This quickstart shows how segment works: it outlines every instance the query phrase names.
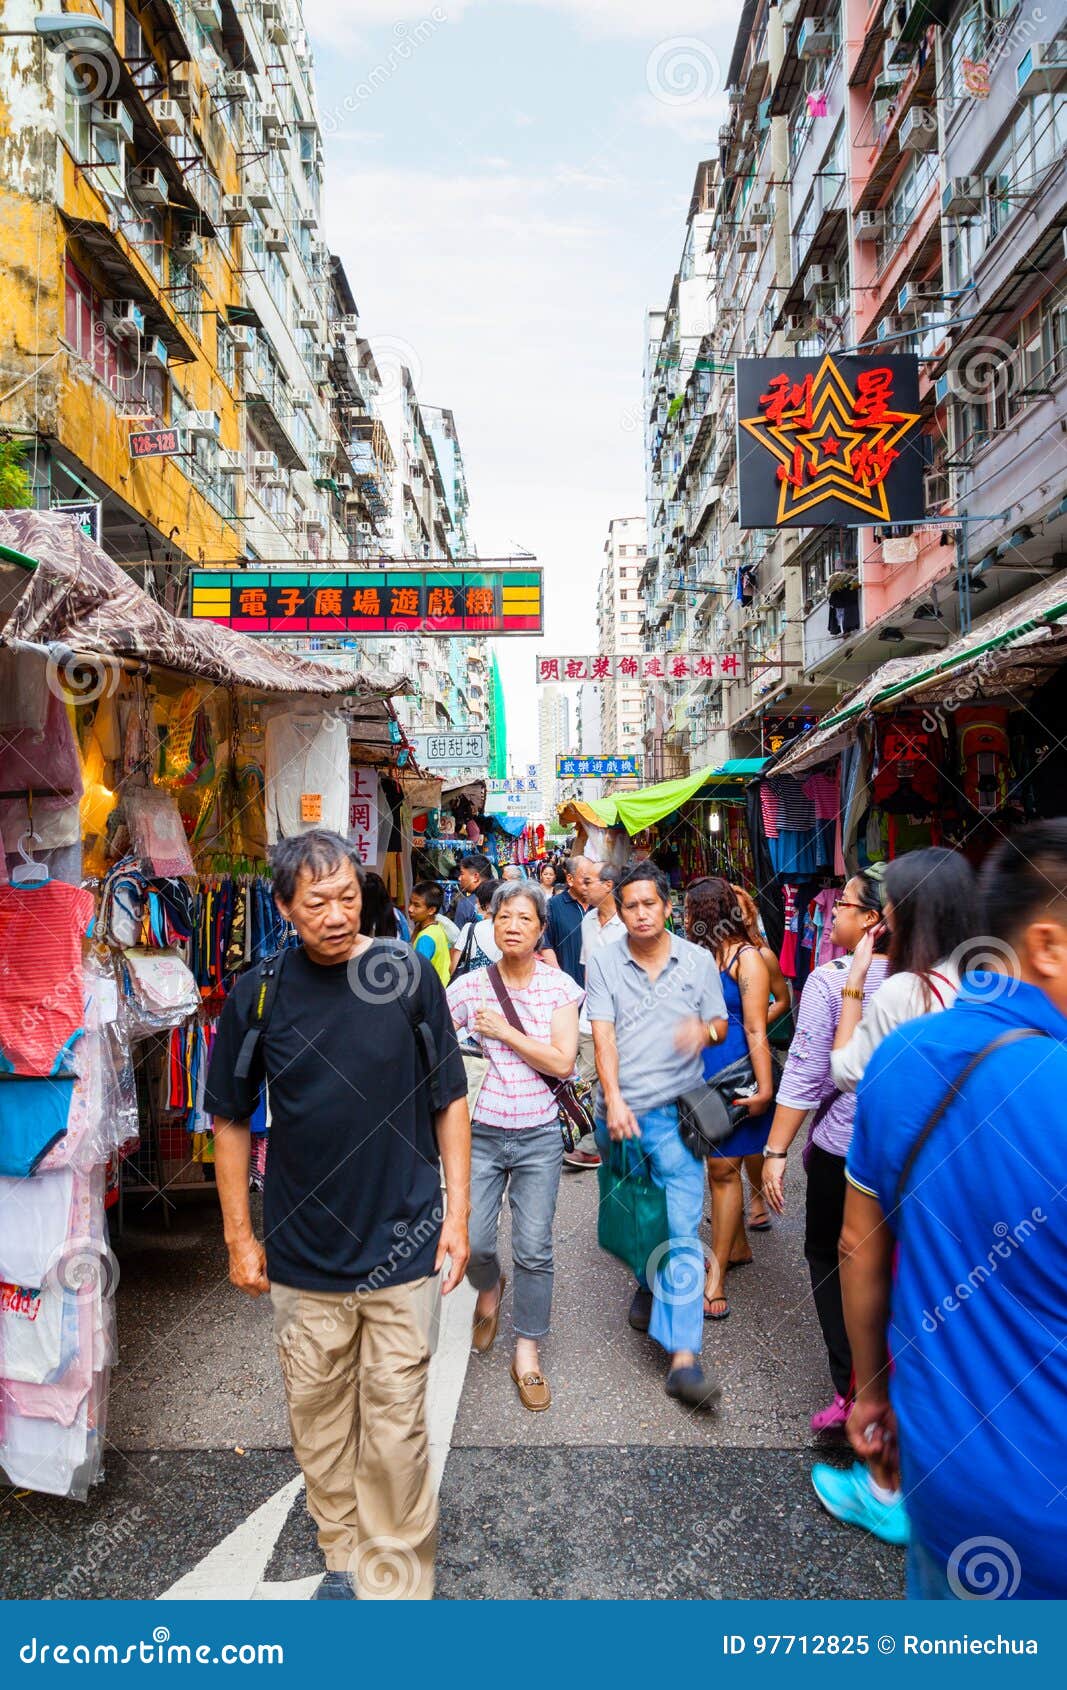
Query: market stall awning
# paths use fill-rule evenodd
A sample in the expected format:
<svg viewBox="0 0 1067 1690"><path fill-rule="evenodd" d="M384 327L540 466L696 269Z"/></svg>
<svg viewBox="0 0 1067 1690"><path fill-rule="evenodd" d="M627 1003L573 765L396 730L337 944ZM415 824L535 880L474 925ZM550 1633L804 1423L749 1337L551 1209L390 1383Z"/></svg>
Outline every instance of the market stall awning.
<svg viewBox="0 0 1067 1690"><path fill-rule="evenodd" d="M1067 635L1067 590L1058 578L1014 599L932 658L928 652L882 665L844 704L774 764L774 774L796 773L816 766L837 754L852 738L856 721L863 712L887 707L897 702L936 703L951 695L966 677L979 673L986 693L999 688L1009 691L1039 683L1045 673L1062 663Z"/></svg>
<svg viewBox="0 0 1067 1690"><path fill-rule="evenodd" d="M529 818L510 816L494 812L488 812L488 819L502 832L511 837L518 837L524 832L529 824Z"/></svg>
<svg viewBox="0 0 1067 1690"><path fill-rule="evenodd" d="M43 646L62 644L77 652L138 661L202 678L222 686L238 686L262 692L348 696L380 703L383 723L388 720L387 698L414 690L409 679L383 671L361 671L353 664L322 664L214 623L177 618L152 599L67 516L58 511L4 510L0 512L0 642L10 644L19 640ZM5 548L33 561L33 570L3 554Z"/></svg>

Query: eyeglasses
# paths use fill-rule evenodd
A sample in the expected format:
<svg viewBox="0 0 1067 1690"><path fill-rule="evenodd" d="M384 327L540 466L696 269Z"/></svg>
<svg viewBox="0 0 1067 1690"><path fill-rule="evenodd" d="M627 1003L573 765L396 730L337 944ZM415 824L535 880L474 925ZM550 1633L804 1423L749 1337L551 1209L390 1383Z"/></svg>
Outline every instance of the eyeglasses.
<svg viewBox="0 0 1067 1690"><path fill-rule="evenodd" d="M864 911L868 907L855 902L844 900L837 900L833 905L834 910L845 908L849 908Z"/></svg>

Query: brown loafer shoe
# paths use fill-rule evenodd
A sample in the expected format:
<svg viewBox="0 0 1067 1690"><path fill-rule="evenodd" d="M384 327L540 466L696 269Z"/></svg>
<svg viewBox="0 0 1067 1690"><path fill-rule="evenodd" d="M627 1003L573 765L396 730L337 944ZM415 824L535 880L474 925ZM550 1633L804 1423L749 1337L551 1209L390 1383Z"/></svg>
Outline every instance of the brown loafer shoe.
<svg viewBox="0 0 1067 1690"><path fill-rule="evenodd" d="M516 1385L524 1407L533 1412L540 1412L548 1409L551 1403L551 1393L547 1380L538 1372L528 1372L520 1376L512 1363L511 1376Z"/></svg>
<svg viewBox="0 0 1067 1690"><path fill-rule="evenodd" d="M472 1335L472 1346L479 1353L488 1353L496 1339L506 1281L506 1275L502 1273L499 1282L499 1294L496 1308L491 1316L483 1317L474 1316Z"/></svg>

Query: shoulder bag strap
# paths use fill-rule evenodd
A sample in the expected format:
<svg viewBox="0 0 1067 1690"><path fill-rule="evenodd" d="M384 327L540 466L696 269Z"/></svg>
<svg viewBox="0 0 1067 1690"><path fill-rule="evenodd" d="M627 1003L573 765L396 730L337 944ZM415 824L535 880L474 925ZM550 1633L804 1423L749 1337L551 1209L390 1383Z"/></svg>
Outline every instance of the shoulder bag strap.
<svg viewBox="0 0 1067 1690"><path fill-rule="evenodd" d="M584 1133L589 1124L581 1105L576 1098L571 1082L535 1071L545 1085L549 1087L559 1106L578 1129ZM529 1036L520 1018L496 963L488 968L488 976L506 1019L515 1030Z"/></svg>
<svg viewBox="0 0 1067 1690"><path fill-rule="evenodd" d="M907 1181L919 1155L932 1134L944 1117L952 1103L961 1093L964 1085L977 1068L992 1054L999 1049L1029 1038L1051 1036L1035 1028L1016 1028L1001 1034L972 1056L959 1075L951 1081L948 1088L927 1119L909 1151L898 1179L894 1195L893 1211L899 1208Z"/></svg>
<svg viewBox="0 0 1067 1690"><path fill-rule="evenodd" d="M452 979L458 979L469 970L471 963L473 948L475 940L476 923L472 922L468 924L466 940Z"/></svg>
<svg viewBox="0 0 1067 1690"><path fill-rule="evenodd" d="M270 1023L287 951L283 949L261 962L259 969L259 981L253 1001L248 1028L244 1036L234 1067L235 1078L248 1079L256 1050Z"/></svg>

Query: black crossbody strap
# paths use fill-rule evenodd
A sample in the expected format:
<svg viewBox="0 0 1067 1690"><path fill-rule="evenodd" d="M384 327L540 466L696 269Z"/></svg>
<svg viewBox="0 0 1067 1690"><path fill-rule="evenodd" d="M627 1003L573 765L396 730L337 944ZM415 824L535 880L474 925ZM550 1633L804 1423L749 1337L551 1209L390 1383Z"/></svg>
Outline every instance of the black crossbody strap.
<svg viewBox="0 0 1067 1690"><path fill-rule="evenodd" d="M893 1211L899 1208L907 1181L919 1155L932 1134L944 1117L952 1103L961 1093L964 1086L973 1073L995 1051L1025 1039L1051 1036L1037 1028L1017 1028L1001 1034L972 1056L959 1075L951 1081L948 1088L926 1121L910 1149L898 1179L894 1197Z"/></svg>
<svg viewBox="0 0 1067 1690"><path fill-rule="evenodd" d="M244 1036L234 1067L235 1078L243 1080L249 1077L256 1050L269 1025L287 952L285 948L259 964L259 979L252 1006L249 1027Z"/></svg>

